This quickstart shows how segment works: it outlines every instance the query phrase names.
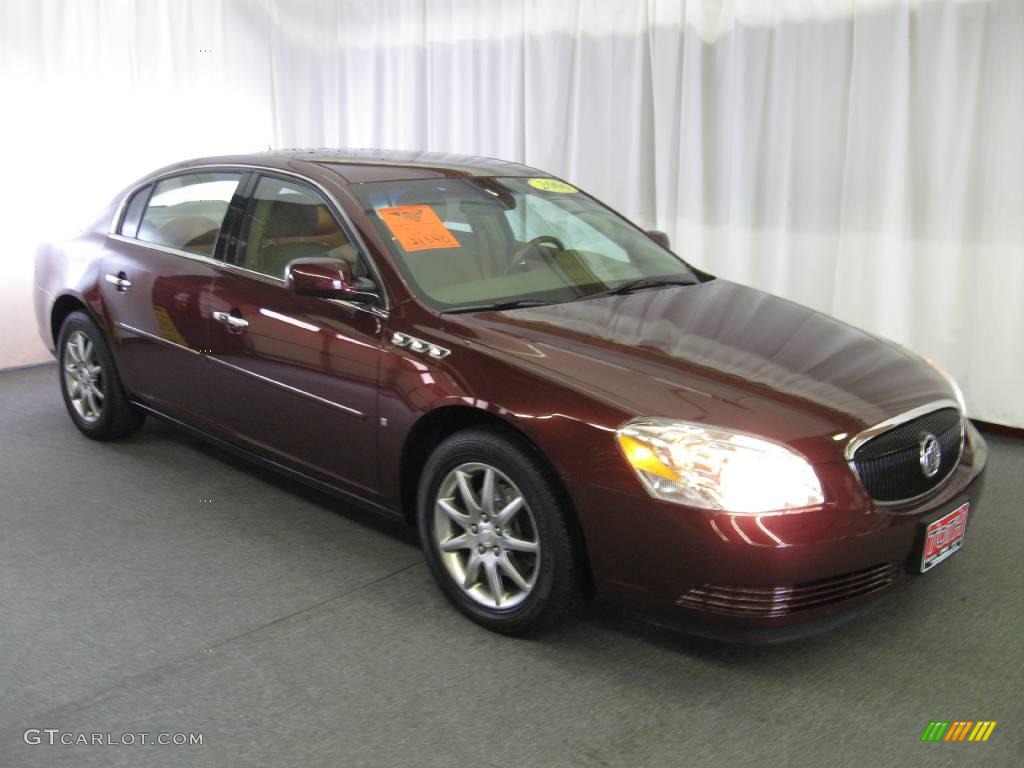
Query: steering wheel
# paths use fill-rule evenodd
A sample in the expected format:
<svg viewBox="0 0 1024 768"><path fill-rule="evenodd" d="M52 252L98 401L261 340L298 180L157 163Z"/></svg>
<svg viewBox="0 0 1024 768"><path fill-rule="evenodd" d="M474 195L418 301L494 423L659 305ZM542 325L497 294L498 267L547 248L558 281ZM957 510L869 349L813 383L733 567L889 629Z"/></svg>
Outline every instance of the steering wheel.
<svg viewBox="0 0 1024 768"><path fill-rule="evenodd" d="M566 250L563 244L557 237L550 235L540 235L521 246L516 250L508 266L502 274L507 275L516 268L525 266L527 263L526 255L528 251L535 248L541 253L547 252L539 246L551 246L556 250L552 253L548 254L549 258L554 258L554 254Z"/></svg>

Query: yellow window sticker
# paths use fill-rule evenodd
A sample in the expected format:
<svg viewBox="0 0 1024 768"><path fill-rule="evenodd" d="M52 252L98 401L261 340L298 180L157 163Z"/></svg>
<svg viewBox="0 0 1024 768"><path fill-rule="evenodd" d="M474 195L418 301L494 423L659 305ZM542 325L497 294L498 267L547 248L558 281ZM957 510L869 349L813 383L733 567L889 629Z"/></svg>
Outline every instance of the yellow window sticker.
<svg viewBox="0 0 1024 768"><path fill-rule="evenodd" d="M574 193L578 191L575 187L565 182L551 178L535 178L529 179L528 184L532 187L544 191L566 193Z"/></svg>
<svg viewBox="0 0 1024 768"><path fill-rule="evenodd" d="M453 248L461 248L460 244L429 205L404 205L377 209L377 213L404 249L410 252L422 250Z"/></svg>

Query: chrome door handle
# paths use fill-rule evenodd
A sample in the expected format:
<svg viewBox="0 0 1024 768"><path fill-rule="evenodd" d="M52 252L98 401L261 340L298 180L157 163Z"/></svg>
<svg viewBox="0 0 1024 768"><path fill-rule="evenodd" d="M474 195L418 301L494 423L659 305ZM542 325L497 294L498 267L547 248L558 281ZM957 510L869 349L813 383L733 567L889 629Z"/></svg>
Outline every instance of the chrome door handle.
<svg viewBox="0 0 1024 768"><path fill-rule="evenodd" d="M109 283L115 286L118 291L123 292L128 290L133 284L125 278L125 273L122 272L116 275L107 273L105 276L105 280Z"/></svg>
<svg viewBox="0 0 1024 768"><path fill-rule="evenodd" d="M249 323L243 318L234 316L227 312L219 311L214 311L211 316L216 320L227 325L229 329L238 332L248 327Z"/></svg>

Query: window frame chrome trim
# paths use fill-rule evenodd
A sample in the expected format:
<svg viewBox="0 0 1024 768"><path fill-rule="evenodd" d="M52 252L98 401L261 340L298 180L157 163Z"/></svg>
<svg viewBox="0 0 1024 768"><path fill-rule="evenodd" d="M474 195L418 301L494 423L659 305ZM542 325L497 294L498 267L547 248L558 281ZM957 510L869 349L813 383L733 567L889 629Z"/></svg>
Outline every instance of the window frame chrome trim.
<svg viewBox="0 0 1024 768"><path fill-rule="evenodd" d="M325 405L330 406L362 420L366 417L365 413L356 409L319 396L240 366L228 362L212 354L204 354L206 359L239 373L278 387L294 394L308 398Z"/></svg>
<svg viewBox="0 0 1024 768"><path fill-rule="evenodd" d="M211 165L191 165L146 178L132 186L123 194L108 228L108 236L125 242L139 244L144 247L154 247L167 253L201 260L213 265L227 267L232 270L236 270L244 276L256 276L286 288L285 280L209 257L122 235L117 231L127 203L136 192L149 184L155 185L168 178L193 173L239 170L273 175L278 174L295 178L315 188L326 199L332 212L342 223L343 229L366 260L375 277L380 290L383 307L377 307L368 303L337 299L327 300L387 318L390 312L391 301L374 259L370 255L369 248L350 217L332 193L320 182L298 172L272 167L238 163L219 163Z"/></svg>
<svg viewBox="0 0 1024 768"><path fill-rule="evenodd" d="M939 399L914 408L880 422L862 431L849 440L844 448L844 459L856 478L875 505L885 507L903 506L913 504L937 493L949 480L953 475L956 467L962 457L966 442L967 418L955 399ZM856 451L876 437L926 415L950 408L954 409L959 415L960 436L958 453L953 467L942 480L932 488L919 495L896 500L886 501L877 500L869 494L856 466L855 457Z"/></svg>
<svg viewBox="0 0 1024 768"><path fill-rule="evenodd" d="M130 244L137 245L142 247L151 248L174 255L210 264L217 264L221 263L211 257L196 253L190 252L164 245L141 240L116 233L110 233L106 237Z"/></svg>

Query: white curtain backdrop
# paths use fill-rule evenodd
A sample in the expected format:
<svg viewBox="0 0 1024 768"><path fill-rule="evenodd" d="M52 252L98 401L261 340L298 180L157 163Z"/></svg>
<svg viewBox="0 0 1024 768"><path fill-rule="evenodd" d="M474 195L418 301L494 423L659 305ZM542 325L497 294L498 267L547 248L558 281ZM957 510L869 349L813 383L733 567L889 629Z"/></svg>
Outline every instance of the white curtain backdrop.
<svg viewBox="0 0 1024 768"><path fill-rule="evenodd" d="M195 155L296 146L371 146L473 153L525 162L566 177L644 224L668 231L679 253L705 270L803 302L931 356L962 381L972 416L1024 428L1024 1L1012 0L889 2L885 0L686 0L376 0L331 3L302 0L0 0L0 137L5 170L0 192L5 264L0 282L0 367L44 360L29 302L33 242L65 233L121 186L160 164Z"/></svg>

